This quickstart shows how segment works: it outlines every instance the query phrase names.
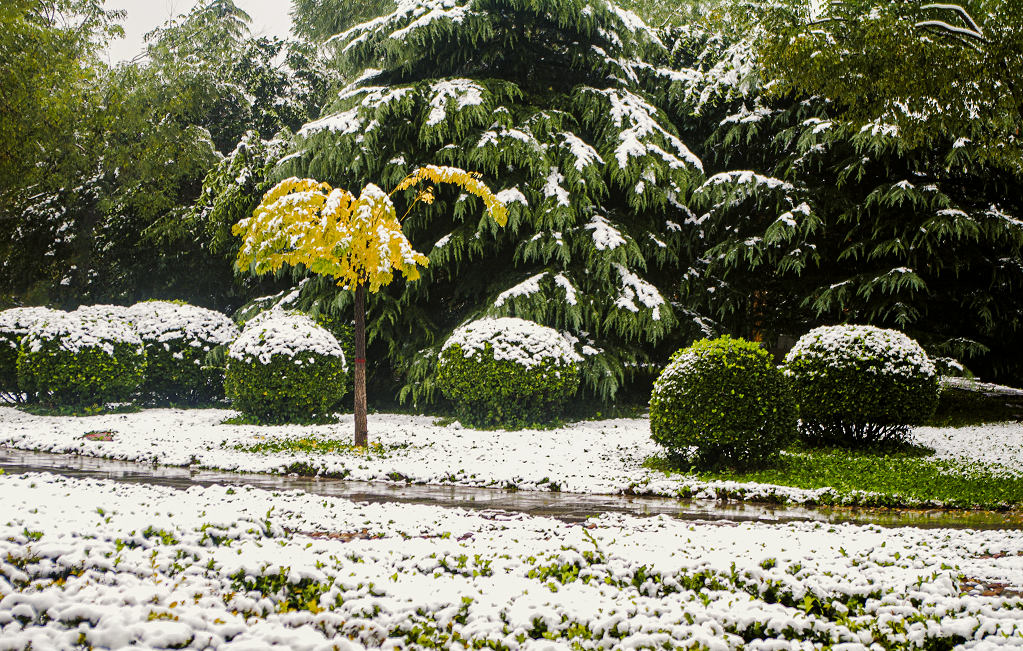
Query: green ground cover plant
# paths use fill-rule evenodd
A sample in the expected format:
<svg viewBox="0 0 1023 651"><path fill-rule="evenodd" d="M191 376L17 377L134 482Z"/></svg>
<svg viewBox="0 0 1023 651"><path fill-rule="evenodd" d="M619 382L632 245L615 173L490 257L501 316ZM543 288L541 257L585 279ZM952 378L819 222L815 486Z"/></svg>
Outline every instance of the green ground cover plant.
<svg viewBox="0 0 1023 651"><path fill-rule="evenodd" d="M411 447L409 443L395 444L384 444L377 442L372 442L365 446L355 446L352 441L347 439L323 438L306 436L290 438L272 438L249 444L236 444L232 446L232 450L250 453L263 454L269 454L283 452L302 452L316 454L351 454L385 456L390 451Z"/></svg>
<svg viewBox="0 0 1023 651"><path fill-rule="evenodd" d="M939 506L954 508L1004 510L1023 507L1023 478L1009 476L979 464L932 458L930 449L905 445L904 446L851 449L837 447L791 448L782 453L772 466L754 469L692 471L682 468L663 457L653 457L644 462L647 467L669 473L688 473L702 481L718 480L761 483L809 489L832 488L839 499L832 500L838 503L888 507ZM873 496L856 495L860 491L878 494Z"/></svg>

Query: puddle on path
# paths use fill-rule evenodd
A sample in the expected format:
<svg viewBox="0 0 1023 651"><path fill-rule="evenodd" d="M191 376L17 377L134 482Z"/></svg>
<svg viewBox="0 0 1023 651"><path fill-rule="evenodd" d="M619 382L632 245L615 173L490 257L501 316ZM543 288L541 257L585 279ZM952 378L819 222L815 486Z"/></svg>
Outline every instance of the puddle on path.
<svg viewBox="0 0 1023 651"><path fill-rule="evenodd" d="M201 470L103 459L92 457L34 452L0 447L0 468L8 473L49 472L71 477L105 479L123 482L152 484L183 489L193 486L226 485L240 486L247 485L269 490L296 490L360 502L398 502L470 509L511 511L551 517L568 522L578 522L602 513L615 512L638 516L665 515L686 520L716 521L724 524L749 521L772 523L792 521L811 521L936 528L1023 529L1023 512L1003 513L984 511L911 510L788 506L751 503L727 503L705 500L524 491L459 486L413 485Z"/></svg>

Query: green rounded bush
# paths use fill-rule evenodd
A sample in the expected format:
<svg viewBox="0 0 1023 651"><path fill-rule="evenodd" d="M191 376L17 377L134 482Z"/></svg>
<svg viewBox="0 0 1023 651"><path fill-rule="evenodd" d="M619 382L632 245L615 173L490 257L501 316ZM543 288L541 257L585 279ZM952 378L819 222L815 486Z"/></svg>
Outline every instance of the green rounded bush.
<svg viewBox="0 0 1023 651"><path fill-rule="evenodd" d="M549 423L559 416L566 402L577 391L579 384L578 362L582 360L567 340L554 329L516 318L498 318L475 321L457 329L445 343L439 358L438 383L443 394L454 403L456 412L463 424L479 427L501 426L512 427Z"/></svg>
<svg viewBox="0 0 1023 651"><path fill-rule="evenodd" d="M19 307L5 310L0 313L0 393L16 394L20 392L17 376L17 363L18 353L21 341L34 324L57 311L43 307Z"/></svg>
<svg viewBox="0 0 1023 651"><path fill-rule="evenodd" d="M224 368L207 362L211 351L221 346L227 346L238 337L239 331L231 319L218 312L180 302L146 301L132 306L128 311L146 350L147 368L141 392L149 399L157 401L194 404L207 402L224 396Z"/></svg>
<svg viewBox="0 0 1023 651"><path fill-rule="evenodd" d="M51 406L89 406L128 401L134 397L143 378L146 364L145 354L140 337L124 321L106 319L77 312L55 312L30 327L21 342L17 362L18 385L29 397Z"/></svg>
<svg viewBox="0 0 1023 651"><path fill-rule="evenodd" d="M345 394L347 365L343 351L335 338L326 330L301 313L279 312L252 321L228 349L225 390L234 407L244 414L260 422L272 423L307 422L330 417L336 410Z"/></svg>
<svg viewBox="0 0 1023 651"><path fill-rule="evenodd" d="M785 358L786 372L790 375L801 418L800 432L810 443L849 445L897 442L907 437L911 425L921 424L934 414L939 399L939 379L933 364L919 344L901 332L869 326L842 325L819 327L804 335Z"/></svg>
<svg viewBox="0 0 1023 651"><path fill-rule="evenodd" d="M653 440L664 447L672 459L704 467L748 467L769 462L796 433L796 408L784 375L774 364L770 354L756 343L726 336L712 340L701 340L675 353L654 384L650 402L650 426Z"/></svg>

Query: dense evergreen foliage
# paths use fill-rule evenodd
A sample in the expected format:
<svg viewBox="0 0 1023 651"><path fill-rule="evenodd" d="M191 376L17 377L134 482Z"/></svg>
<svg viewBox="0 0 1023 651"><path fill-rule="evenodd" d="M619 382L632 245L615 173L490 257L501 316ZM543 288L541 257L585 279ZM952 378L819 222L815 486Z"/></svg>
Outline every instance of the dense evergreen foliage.
<svg viewBox="0 0 1023 651"><path fill-rule="evenodd" d="M1023 354L1015 343L1023 326L1023 190L1019 2L971 0L960 5L862 0L820 4L802 0L591 0L294 0L291 9L297 42L252 37L243 11L231 0L208 0L148 35L145 56L110 67L97 56L121 18L94 0L13 0L0 8L0 51L9 52L0 82L7 120L0 127L0 305L56 305L172 298L226 310L303 281L292 305L347 322L354 297L300 264L261 280L231 271L240 243L230 228L252 214L264 192L289 175L314 177L337 187L391 186L420 165L453 165L479 173L510 207L508 229L482 218L478 200L440 187L432 203L401 221L410 244L430 260L420 280L397 281L367 301L374 386L421 404L436 399L439 347L458 326L482 317L518 316L555 328L575 342L584 392L608 400L638 376L648 381L669 355L699 337L725 333L772 342L832 322L868 323L909 332L933 355L955 357L984 378L1018 384L1023 378ZM391 196L400 216L420 196L411 189Z"/></svg>

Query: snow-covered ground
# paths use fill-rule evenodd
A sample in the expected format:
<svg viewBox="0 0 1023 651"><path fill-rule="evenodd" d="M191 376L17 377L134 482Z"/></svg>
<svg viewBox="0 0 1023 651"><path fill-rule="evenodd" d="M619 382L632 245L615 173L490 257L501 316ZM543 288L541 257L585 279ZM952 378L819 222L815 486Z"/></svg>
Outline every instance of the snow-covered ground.
<svg viewBox="0 0 1023 651"><path fill-rule="evenodd" d="M221 424L234 411L153 409L135 413L78 418L34 416L9 407L0 407L0 445L50 452L69 453L172 465L258 472L287 472L299 468L352 479L500 487L605 494L628 492L670 496L714 497L722 490L751 499L786 499L797 503L820 499L824 491L730 482L700 482L690 477L670 476L642 467L642 461L661 451L650 438L647 418L580 422L554 430L478 431L451 424L440 424L435 418L390 414L369 415L370 440L383 446L368 453L249 452L252 446L285 439L310 437L348 442L352 435L351 415L335 426L254 426ZM936 450L936 457L981 463L1006 475L1023 475L1023 427L1018 422L962 428L918 428L914 434L916 440ZM113 431L112 441L89 440L84 435L96 431Z"/></svg>
<svg viewBox="0 0 1023 651"><path fill-rule="evenodd" d="M246 649L309 649L484 645L506 649L681 648L805 649L834 643L836 649L909 648L944 640L965 642L964 649L1023 645L1023 539L1018 532L893 529L856 525L691 523L660 517L602 516L577 525L531 516L408 505L364 505L300 493L273 493L252 488L196 487L186 490L33 474L0 478L0 649L99 647Z"/></svg>

